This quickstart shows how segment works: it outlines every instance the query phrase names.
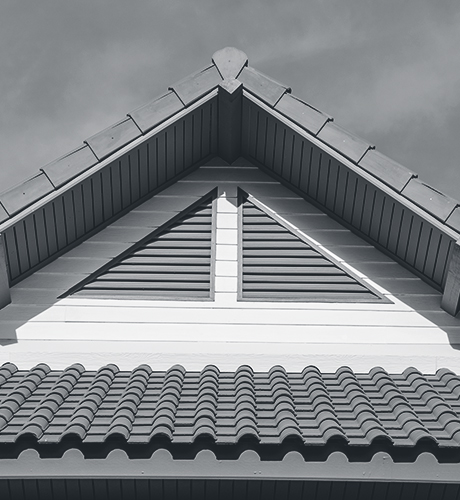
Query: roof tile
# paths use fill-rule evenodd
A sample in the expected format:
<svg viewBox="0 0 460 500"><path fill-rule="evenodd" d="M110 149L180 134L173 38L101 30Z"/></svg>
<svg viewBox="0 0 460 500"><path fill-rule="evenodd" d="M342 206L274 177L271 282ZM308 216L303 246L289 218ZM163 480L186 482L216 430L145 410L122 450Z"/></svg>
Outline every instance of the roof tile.
<svg viewBox="0 0 460 500"><path fill-rule="evenodd" d="M7 212L1 204L0 205L0 224L9 218L9 216Z"/></svg>
<svg viewBox="0 0 460 500"><path fill-rule="evenodd" d="M216 87L223 80L214 64L208 67L198 72L193 74L171 86L168 90L173 90L186 107Z"/></svg>
<svg viewBox="0 0 460 500"><path fill-rule="evenodd" d="M373 148L373 146L359 138L351 134L342 128L331 122L328 122L320 131L317 137L340 153L357 163L360 161L363 156L368 150Z"/></svg>
<svg viewBox="0 0 460 500"><path fill-rule="evenodd" d="M54 187L53 185L44 173L40 173L20 184L0 194L0 202L11 217L32 204L53 191Z"/></svg>
<svg viewBox="0 0 460 500"><path fill-rule="evenodd" d="M446 222L447 225L459 233L460 233L460 207L456 207L447 219Z"/></svg>
<svg viewBox="0 0 460 500"><path fill-rule="evenodd" d="M212 59L218 70L224 80L231 79L236 79L244 67L247 66L248 60L247 56L244 52L232 47L227 47L214 53Z"/></svg>
<svg viewBox="0 0 460 500"><path fill-rule="evenodd" d="M55 187L58 188L64 184L98 163L98 159L88 145L84 144L78 148L68 153L62 157L50 163L41 169L47 176Z"/></svg>
<svg viewBox="0 0 460 500"><path fill-rule="evenodd" d="M102 160L123 147L140 136L141 136L140 130L131 118L132 117L127 117L119 122L94 135L85 141L90 147L99 160Z"/></svg>
<svg viewBox="0 0 460 500"><path fill-rule="evenodd" d="M290 92L290 88L278 83L249 66L244 68L238 78L243 84L246 90L254 94L273 108L276 104L286 92Z"/></svg>
<svg viewBox="0 0 460 500"><path fill-rule="evenodd" d="M183 104L179 98L174 92L171 91L128 114L132 118L139 128L144 134L170 117L184 108Z"/></svg>
<svg viewBox="0 0 460 500"><path fill-rule="evenodd" d="M379 152L374 150L368 150L358 164L362 168L397 191L397 192L401 192L407 184L412 178L417 177L417 175Z"/></svg>
<svg viewBox="0 0 460 500"><path fill-rule="evenodd" d="M38 440L41 445L60 442L65 435L74 434L87 443L101 443L118 435L131 443L148 443L152 438L165 436L174 443L190 444L199 438L212 439L218 444L233 445L247 436L263 444L279 444L290 438L300 439L307 445L325 446L331 439L339 439L351 446L378 446L388 440L395 447L414 447L422 439L429 439L438 447L460 448L460 416L448 401L460 398L460 378L451 372L440 370L436 376L427 377L412 368L401 375L390 375L378 367L366 375L357 375L349 368L343 367L334 374L322 374L316 367L308 367L301 373L287 373L282 367L274 367L267 373L254 373L245 366L232 373L220 372L215 366L208 366L200 372L188 372L178 366L164 372L154 372L146 364L130 372L118 372L115 366L102 367L98 372L86 372L79 364L62 371L51 371L43 364L30 371L16 372L14 365L8 364L0 368L0 388L9 387L0 403L0 443L14 442L22 435Z"/></svg>
<svg viewBox="0 0 460 500"><path fill-rule="evenodd" d="M458 205L456 201L417 179L411 179L402 192L404 196L443 222L445 222Z"/></svg>
<svg viewBox="0 0 460 500"><path fill-rule="evenodd" d="M330 119L330 118L318 110L301 100L289 94L284 94L275 106L275 109L315 136L321 129Z"/></svg>

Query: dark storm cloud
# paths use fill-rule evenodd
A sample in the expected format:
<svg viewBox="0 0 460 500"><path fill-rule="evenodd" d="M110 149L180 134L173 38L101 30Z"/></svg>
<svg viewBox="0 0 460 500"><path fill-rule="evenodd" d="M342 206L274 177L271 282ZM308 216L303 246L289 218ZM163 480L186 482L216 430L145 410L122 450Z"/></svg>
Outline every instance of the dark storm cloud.
<svg viewBox="0 0 460 500"><path fill-rule="evenodd" d="M189 1L129 1L109 0L68 2L64 0L17 1L5 0L0 8L1 167L0 191L32 174L44 164L79 144L82 140L119 119L129 111L163 92L168 85L207 64L215 50L231 44L248 52L251 64L275 78L292 86L294 93L334 116L337 122L374 143L386 154L418 172L423 179L455 197L460 186L460 170L457 164L460 103L460 9L457 2L434 2L419 0L377 2L328 0L275 2L258 0L223 2L207 0Z"/></svg>

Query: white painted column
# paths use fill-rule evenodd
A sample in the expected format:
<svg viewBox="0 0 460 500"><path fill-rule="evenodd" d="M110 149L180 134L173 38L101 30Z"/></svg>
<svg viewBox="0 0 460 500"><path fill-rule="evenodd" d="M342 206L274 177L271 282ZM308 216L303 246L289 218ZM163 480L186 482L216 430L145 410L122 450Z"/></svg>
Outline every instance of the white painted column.
<svg viewBox="0 0 460 500"><path fill-rule="evenodd" d="M217 202L216 239L216 258L215 297L216 303L221 303L237 302L238 270L238 217L236 189L233 186L229 189L219 189L220 193Z"/></svg>

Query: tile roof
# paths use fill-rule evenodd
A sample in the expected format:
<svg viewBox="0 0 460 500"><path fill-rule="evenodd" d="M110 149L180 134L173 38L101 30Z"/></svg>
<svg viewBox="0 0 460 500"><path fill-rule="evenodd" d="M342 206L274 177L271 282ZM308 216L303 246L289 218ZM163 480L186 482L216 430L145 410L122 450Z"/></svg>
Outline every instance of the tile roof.
<svg viewBox="0 0 460 500"><path fill-rule="evenodd" d="M322 373L315 367L309 366L299 373L287 373L282 366L274 366L267 372L254 372L249 366L242 366L234 372L220 372L214 365L206 366L201 372L189 371L177 365L166 371L154 371L150 366L142 365L132 371L121 371L114 365L107 365L96 371L88 371L79 363L64 370L52 370L43 363L26 372L7 362L0 369L0 447L28 440L37 441L39 445L56 445L70 439L86 444L99 444L116 439L134 445L146 445L156 438L174 445L193 445L202 440L215 446L224 445L282 445L293 442L305 449L329 449L338 446L363 450L372 446L374 451L393 449L410 450L428 444L431 450L460 450L460 377L443 368L434 375L423 375L412 367L399 374L390 375L381 368L375 368L366 374L357 374L345 366L333 373Z"/></svg>

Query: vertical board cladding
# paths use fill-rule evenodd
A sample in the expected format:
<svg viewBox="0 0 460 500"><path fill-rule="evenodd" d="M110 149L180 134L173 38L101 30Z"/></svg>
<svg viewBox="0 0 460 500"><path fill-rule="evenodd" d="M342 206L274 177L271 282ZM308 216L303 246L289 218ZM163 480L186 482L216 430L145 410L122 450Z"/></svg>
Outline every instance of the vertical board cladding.
<svg viewBox="0 0 460 500"><path fill-rule="evenodd" d="M198 165L217 152L217 131L214 126L217 122L217 105L216 98L212 98L202 105L191 111L180 120L170 125L86 178L81 182L67 189L58 197L50 201L5 230L5 248L10 284L15 284L23 277L49 259L55 257L66 248L85 237L88 233L114 219L147 196L165 187L183 172Z"/></svg>
<svg viewBox="0 0 460 500"><path fill-rule="evenodd" d="M442 288L446 279L446 268L438 263L447 261L454 241L439 229L420 217L413 211L387 196L382 190L367 181L336 159L247 98L243 98L243 111L242 152L249 160L269 171L277 178L315 202L337 218L367 237L374 244L404 261L414 270L425 277L434 285Z"/></svg>

